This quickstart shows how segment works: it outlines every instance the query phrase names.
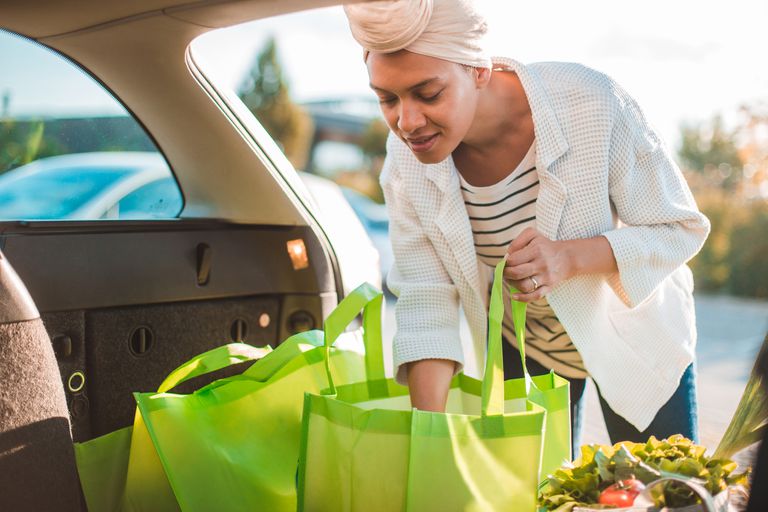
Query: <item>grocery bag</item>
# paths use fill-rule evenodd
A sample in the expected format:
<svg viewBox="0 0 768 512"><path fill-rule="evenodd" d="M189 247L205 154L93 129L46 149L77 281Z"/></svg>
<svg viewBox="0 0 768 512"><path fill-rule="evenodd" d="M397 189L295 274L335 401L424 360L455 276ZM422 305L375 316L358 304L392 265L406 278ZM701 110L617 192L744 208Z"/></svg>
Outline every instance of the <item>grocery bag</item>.
<svg viewBox="0 0 768 512"><path fill-rule="evenodd" d="M182 511L232 511L237 510L292 511L296 510L296 478L303 397L305 391L317 392L328 387L331 376L325 361L332 361L334 381L348 383L366 380L367 374L364 344L359 333L343 333L364 309L364 320L371 309L381 312L382 293L366 283L350 293L326 319L323 331L310 331L292 336L241 374L216 381L190 394L156 393L135 393L141 416Z"/></svg>
<svg viewBox="0 0 768 512"><path fill-rule="evenodd" d="M74 443L75 455L83 492L89 512L142 511L166 511L179 510L176 500L138 409L132 425L82 443ZM271 351L271 347L256 348L242 343L234 343L217 348L195 357L172 372L159 388L160 393L166 391L191 378L218 370L233 364L260 359Z"/></svg>
<svg viewBox="0 0 768 512"><path fill-rule="evenodd" d="M299 511L368 511L534 510L548 423L546 406L553 406L564 425L552 426L557 434L547 459L560 462L570 457L569 417L560 410L568 410L568 382L552 374L532 378L523 364L524 378L504 382L501 330L503 315L503 262L496 268L490 304L488 350L482 382L462 374L452 380L445 414L411 409L408 389L385 377L379 332L366 332L366 351L369 362L376 361L377 371L364 383L334 386L322 393L307 393L305 397L299 470ZM524 352L523 321L516 321L519 345ZM525 316L525 304L515 303L518 318Z"/></svg>

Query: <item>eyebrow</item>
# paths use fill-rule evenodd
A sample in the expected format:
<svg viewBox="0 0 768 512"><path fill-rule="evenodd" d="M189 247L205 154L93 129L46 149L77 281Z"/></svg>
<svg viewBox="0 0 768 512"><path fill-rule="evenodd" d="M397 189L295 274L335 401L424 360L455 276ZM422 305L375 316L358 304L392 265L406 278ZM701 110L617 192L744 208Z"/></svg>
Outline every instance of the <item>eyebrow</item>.
<svg viewBox="0 0 768 512"><path fill-rule="evenodd" d="M440 79L441 78L436 76L424 80L407 88L408 92L422 87ZM378 92L391 92L379 87L378 87L372 83L369 83L370 88Z"/></svg>

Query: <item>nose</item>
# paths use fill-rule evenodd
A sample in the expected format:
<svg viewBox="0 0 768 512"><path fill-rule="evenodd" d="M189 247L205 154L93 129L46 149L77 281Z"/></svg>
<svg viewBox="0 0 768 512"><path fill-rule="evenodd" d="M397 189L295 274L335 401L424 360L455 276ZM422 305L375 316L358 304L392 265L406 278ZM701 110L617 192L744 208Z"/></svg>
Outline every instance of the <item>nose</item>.
<svg viewBox="0 0 768 512"><path fill-rule="evenodd" d="M414 102L406 101L401 101L398 122L397 124L399 129L403 132L408 133L413 133L422 127L426 125L426 117L418 106Z"/></svg>

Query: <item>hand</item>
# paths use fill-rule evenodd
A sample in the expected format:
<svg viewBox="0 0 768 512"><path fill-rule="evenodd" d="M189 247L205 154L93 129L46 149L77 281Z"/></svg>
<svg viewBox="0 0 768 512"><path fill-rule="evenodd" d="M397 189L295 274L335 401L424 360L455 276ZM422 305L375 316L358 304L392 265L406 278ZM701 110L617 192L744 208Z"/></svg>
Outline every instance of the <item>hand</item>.
<svg viewBox="0 0 768 512"><path fill-rule="evenodd" d="M513 294L512 299L524 302L531 302L542 298L558 284L572 276L572 264L567 242L550 240L533 228L527 228L508 246L504 274L506 279L522 293L518 294Z"/></svg>

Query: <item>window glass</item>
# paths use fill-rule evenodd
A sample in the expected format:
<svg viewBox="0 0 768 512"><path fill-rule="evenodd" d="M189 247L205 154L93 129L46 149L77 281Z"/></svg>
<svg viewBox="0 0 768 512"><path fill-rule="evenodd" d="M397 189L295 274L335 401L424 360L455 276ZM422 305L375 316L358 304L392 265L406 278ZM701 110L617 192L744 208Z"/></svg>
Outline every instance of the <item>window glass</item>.
<svg viewBox="0 0 768 512"><path fill-rule="evenodd" d="M170 217L182 207L182 198L173 179L166 177L154 181L143 186L121 199L118 204L117 217L124 219L131 219L144 218L148 214L156 218Z"/></svg>
<svg viewBox="0 0 768 512"><path fill-rule="evenodd" d="M0 220L45 220L156 219L177 217L183 205L182 195L167 163L143 128L109 92L69 60L37 43L0 29L0 122ZM146 192L151 184L159 184L152 189L154 196L150 199ZM124 215L118 212L125 202Z"/></svg>

